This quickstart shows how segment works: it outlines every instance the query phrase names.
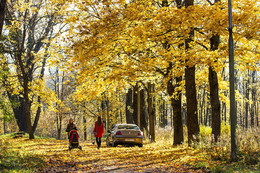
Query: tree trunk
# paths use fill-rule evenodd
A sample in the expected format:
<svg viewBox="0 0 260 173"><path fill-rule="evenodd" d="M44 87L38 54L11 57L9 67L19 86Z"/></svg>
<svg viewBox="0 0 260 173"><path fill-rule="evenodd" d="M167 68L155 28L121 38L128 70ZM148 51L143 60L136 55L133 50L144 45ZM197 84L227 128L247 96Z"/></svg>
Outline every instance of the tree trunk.
<svg viewBox="0 0 260 173"><path fill-rule="evenodd" d="M12 104L12 108L14 113L15 119L17 123L19 130L20 131L22 131L28 133L26 120L25 107L25 103L24 98L20 97L16 95L12 95L11 93L7 91L8 97L10 101Z"/></svg>
<svg viewBox="0 0 260 173"><path fill-rule="evenodd" d="M4 117L3 122L4 134L6 134L6 121Z"/></svg>
<svg viewBox="0 0 260 173"><path fill-rule="evenodd" d="M84 114L83 119L84 133L84 140L87 140L87 133L86 120L86 116Z"/></svg>
<svg viewBox="0 0 260 173"><path fill-rule="evenodd" d="M106 100L107 114L107 129L105 130L109 130L110 128L110 116L109 109L109 105L108 92L107 95Z"/></svg>
<svg viewBox="0 0 260 173"><path fill-rule="evenodd" d="M25 108L26 120L27 124L27 128L29 135L29 139L34 139L34 133L32 128L31 117L30 107L29 92L28 80L25 76L24 81L24 87L23 85L24 92Z"/></svg>
<svg viewBox="0 0 260 173"><path fill-rule="evenodd" d="M197 110L197 105L195 79L195 66L191 66L193 67L186 67L185 71L186 89L187 107L187 120L188 138L189 143L190 145L191 141L194 141L194 136L196 136L198 135L200 130L199 128Z"/></svg>
<svg viewBox="0 0 260 173"><path fill-rule="evenodd" d="M5 16L6 2L8 1L4 0L0 0L0 41L1 39L2 29L3 27Z"/></svg>
<svg viewBox="0 0 260 173"><path fill-rule="evenodd" d="M132 113L133 105L133 89L131 88L129 88L127 93L126 96L126 122L131 124L134 123L133 120L134 122L133 117L133 111Z"/></svg>
<svg viewBox="0 0 260 173"><path fill-rule="evenodd" d="M253 103L251 107L251 127L254 127L255 123L254 124L255 117L256 116L254 116L256 112L255 113L256 101L257 103L256 96L256 88L254 87L252 87L252 93L251 91L252 96L250 97L252 97L252 101ZM255 83L256 71L253 71L252 76L252 85L256 84Z"/></svg>
<svg viewBox="0 0 260 173"><path fill-rule="evenodd" d="M246 101L245 110L245 127L248 128L248 119L249 105L249 69L248 71L248 78L246 82L245 88L245 92L246 96L245 94Z"/></svg>
<svg viewBox="0 0 260 173"><path fill-rule="evenodd" d="M147 121L146 116L145 101L145 90L143 89L141 90L140 91L140 128L142 131L146 131L147 133Z"/></svg>
<svg viewBox="0 0 260 173"><path fill-rule="evenodd" d="M174 134L174 138L173 145L176 145L181 144L184 142L183 131L182 111L181 102L181 91L178 91L177 96L178 97L172 97L171 100L171 104L173 111L173 120ZM176 80L176 86L173 86L172 81L173 81L172 79L167 82L167 91L170 97L173 96L176 87L180 85L178 84L182 81L182 77L177 77Z"/></svg>
<svg viewBox="0 0 260 173"><path fill-rule="evenodd" d="M61 130L59 122L59 118L57 118L57 140L60 140L61 138Z"/></svg>
<svg viewBox="0 0 260 173"><path fill-rule="evenodd" d="M152 91L152 87L153 87L151 83L149 81L148 86L148 106L149 126L150 141L153 142L155 142L155 123L154 118L155 118L154 114L153 103Z"/></svg>
<svg viewBox="0 0 260 173"><path fill-rule="evenodd" d="M219 92L217 72L213 69L213 66L210 66L209 69L209 76L210 94L210 98L212 113L212 132L214 140L214 142L217 142L220 136L221 130L221 124L220 109ZM218 49L219 45L220 39L219 35L213 35L210 40L211 46L211 51L214 51Z"/></svg>
<svg viewBox="0 0 260 173"><path fill-rule="evenodd" d="M133 110L134 108L133 115L133 123L137 125L138 125L138 91L139 93L138 88L138 84L136 84L133 90L134 94L133 92Z"/></svg>
<svg viewBox="0 0 260 173"><path fill-rule="evenodd" d="M205 103L206 89L204 88L203 90L202 101L200 109L201 109L200 114L201 112L201 122L200 122L202 126L204 124L205 118L205 114L203 114L204 112Z"/></svg>
<svg viewBox="0 0 260 173"><path fill-rule="evenodd" d="M256 102L255 113L256 111L256 123L258 124L256 124L258 128L259 126L259 102Z"/></svg>
<svg viewBox="0 0 260 173"><path fill-rule="evenodd" d="M191 141L194 141L194 136L196 136L198 135L200 131L198 122L197 100L195 77L195 65L191 65L193 66L187 66L185 69L186 94L187 104L187 120L188 138L188 142L190 145ZM185 50L189 51L190 47L189 43L190 44L194 35L194 32L192 27L189 36L189 38L185 39ZM194 0L184 0L184 3L186 8L193 5L194 4ZM197 137L196 140L198 139Z"/></svg>

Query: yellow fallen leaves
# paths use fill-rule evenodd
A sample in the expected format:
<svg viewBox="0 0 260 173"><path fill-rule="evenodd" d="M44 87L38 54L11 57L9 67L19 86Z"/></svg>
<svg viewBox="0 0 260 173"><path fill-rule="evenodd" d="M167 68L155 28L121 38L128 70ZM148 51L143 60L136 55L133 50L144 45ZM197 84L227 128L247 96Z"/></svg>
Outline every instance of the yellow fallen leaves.
<svg viewBox="0 0 260 173"><path fill-rule="evenodd" d="M8 151L13 151L14 155L12 158L5 159L4 162L10 159L15 160L15 157L22 157L26 158L19 168L22 172L27 170L31 165L31 169L37 172L47 172L51 171L58 172L117 172L115 171L127 172L203 172L211 170L215 167L227 162L212 159L218 150L222 150L216 146L216 152L191 148L183 145L178 147L174 146L168 141L161 141L150 144L145 144L143 148L135 147L107 147L103 141L100 151L89 141L80 141L80 144L83 148L83 150L74 149L70 151L68 149L68 141L39 139L35 140L27 140L23 138L17 139L8 138L6 141L13 145L6 145ZM4 164L9 167L2 170L8 172L14 172L13 167ZM0 152L0 169L2 169L3 160ZM35 160L40 162L40 164L34 164ZM0 150L2 147L4 145L0 145Z"/></svg>

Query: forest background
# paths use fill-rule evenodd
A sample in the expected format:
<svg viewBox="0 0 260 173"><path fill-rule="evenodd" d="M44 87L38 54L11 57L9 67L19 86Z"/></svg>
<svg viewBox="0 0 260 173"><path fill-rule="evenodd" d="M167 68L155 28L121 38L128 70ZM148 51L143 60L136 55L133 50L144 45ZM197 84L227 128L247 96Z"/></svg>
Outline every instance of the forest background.
<svg viewBox="0 0 260 173"><path fill-rule="evenodd" d="M206 143L221 141L223 136L230 133L230 121L228 41L228 10L227 1L193 0L157 0L99 0L82 0L78 1L46 0L31 1L27 0L1 0L1 41L0 83L1 87L0 108L0 134L24 131L29 133L29 138L33 139L34 135L59 139L66 139L65 127L69 118L73 118L79 130L80 135L86 140L90 138L91 131L97 116L101 116L105 124L106 129L117 123L134 123L140 126L148 143L167 139L174 145L185 143L192 145L207 136ZM249 130L246 136L238 137L237 143L250 138L259 146L259 97L260 93L259 70L259 2L250 0L233 0L233 28L235 59L235 78L237 121L237 126L240 131Z"/></svg>

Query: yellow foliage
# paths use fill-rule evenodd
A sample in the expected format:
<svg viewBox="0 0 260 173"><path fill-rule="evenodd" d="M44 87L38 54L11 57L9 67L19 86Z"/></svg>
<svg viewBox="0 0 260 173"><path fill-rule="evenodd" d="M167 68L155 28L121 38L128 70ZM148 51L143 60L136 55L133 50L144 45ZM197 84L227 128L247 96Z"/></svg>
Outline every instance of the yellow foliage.
<svg viewBox="0 0 260 173"><path fill-rule="evenodd" d="M200 132L201 136L205 137L210 136L211 136L212 132L212 128L207 126L200 126Z"/></svg>
<svg viewBox="0 0 260 173"><path fill-rule="evenodd" d="M80 85L77 90L79 100L90 99L97 97L108 88L105 86L121 88L124 84L142 80L156 82L162 80L170 63L173 64L171 71L170 76L174 77L183 75L183 71L186 66L191 66L195 64L206 67L212 65L217 73L225 68L228 54L228 31L227 2L223 1L214 5L209 4L204 2L188 8L178 8L173 6L160 8L150 0L145 1L139 0L130 3L118 0L113 2L109 1L76 1L78 2L70 1L66 2L63 12L70 29L65 41L67 45L72 45L64 51L71 57L66 66L70 72L76 70L79 76L78 81ZM259 55L256 53L259 48L259 28L260 24L258 15L259 13L259 5L256 1L250 0L243 1L237 0L234 3L234 35L236 42L236 59L239 65L251 70L259 70L256 64L259 60ZM221 42L218 50L214 51L210 51L210 37L214 34L219 34L221 38ZM195 28L193 40L190 45L191 49L187 51L184 46L181 46L189 35L191 28ZM207 78L207 74L202 71L197 73L198 85L205 85ZM220 81L220 90L226 90L227 88L225 83ZM59 47L60 45L57 41L53 47ZM166 49L165 44L171 45ZM68 7L73 5L73 9Z"/></svg>

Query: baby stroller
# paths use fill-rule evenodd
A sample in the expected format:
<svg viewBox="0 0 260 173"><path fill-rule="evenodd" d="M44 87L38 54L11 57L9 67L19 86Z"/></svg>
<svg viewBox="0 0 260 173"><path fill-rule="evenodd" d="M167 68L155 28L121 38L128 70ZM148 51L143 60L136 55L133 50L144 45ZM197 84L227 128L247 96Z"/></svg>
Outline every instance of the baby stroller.
<svg viewBox="0 0 260 173"><path fill-rule="evenodd" d="M79 144L79 139L78 141L79 137L79 136L76 130L71 130L69 133L69 150L73 149L74 148L80 148L78 149L82 150L82 148Z"/></svg>

